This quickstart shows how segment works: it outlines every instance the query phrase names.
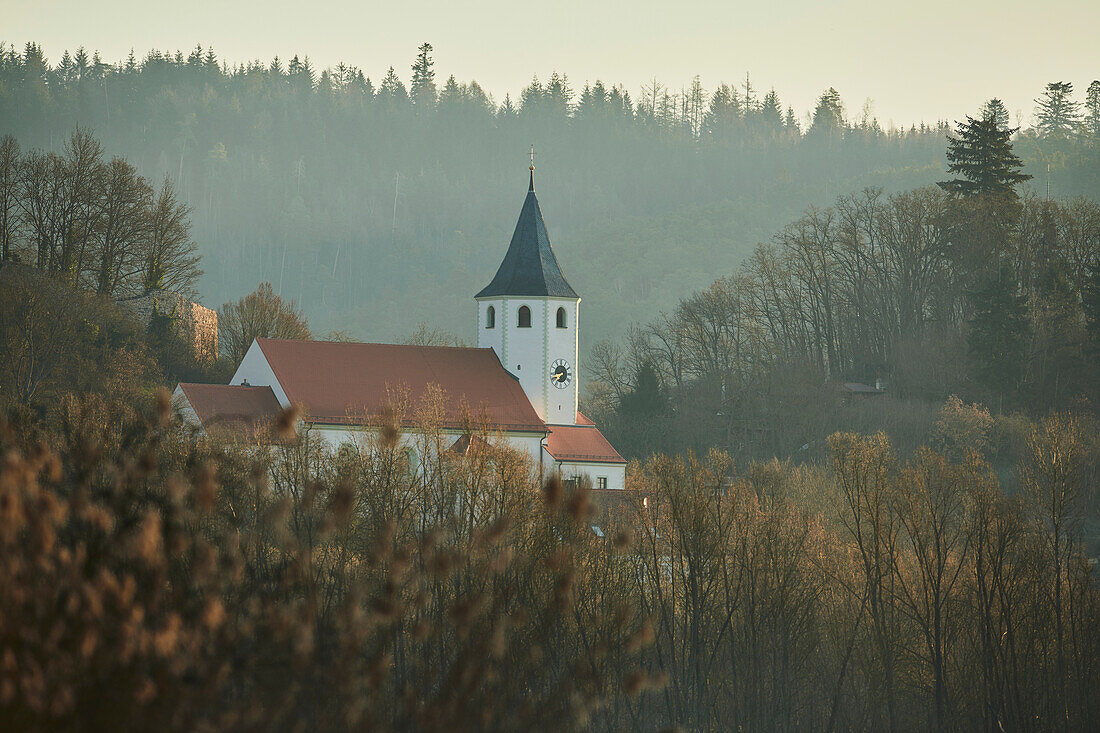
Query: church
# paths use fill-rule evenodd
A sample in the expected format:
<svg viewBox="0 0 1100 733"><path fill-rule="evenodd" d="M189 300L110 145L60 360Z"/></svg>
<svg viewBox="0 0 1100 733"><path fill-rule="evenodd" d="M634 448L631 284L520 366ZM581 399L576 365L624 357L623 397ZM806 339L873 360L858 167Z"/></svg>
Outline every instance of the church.
<svg viewBox="0 0 1100 733"><path fill-rule="evenodd" d="M555 257L534 188L532 164L528 191L507 251L492 281L475 296L477 348L263 339L255 339L227 385L181 383L174 394L184 416L205 431L232 425L260 425L294 403L304 408L298 430L318 435L335 447L354 440L357 433L377 429L380 414L393 390L401 390L413 404L431 390L440 389L448 397L442 428L454 441L455 451L470 446L463 406L483 417L512 446L527 453L547 476L556 473L564 478L587 476L595 489L624 489L626 462L591 421L579 412L578 340L581 298L567 281Z"/></svg>

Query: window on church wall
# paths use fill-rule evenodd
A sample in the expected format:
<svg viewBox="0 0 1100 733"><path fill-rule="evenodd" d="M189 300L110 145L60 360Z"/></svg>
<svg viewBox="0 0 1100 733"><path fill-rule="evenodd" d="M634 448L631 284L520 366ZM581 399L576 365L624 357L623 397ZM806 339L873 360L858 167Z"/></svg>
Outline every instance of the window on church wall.
<svg viewBox="0 0 1100 733"><path fill-rule="evenodd" d="M489 306L486 312L486 328L491 329L495 328L495 309L493 306Z"/></svg>
<svg viewBox="0 0 1100 733"><path fill-rule="evenodd" d="M401 452L401 457L405 465L404 466L406 472L409 477L415 477L419 468L419 457L417 452L412 446L405 446Z"/></svg>
<svg viewBox="0 0 1100 733"><path fill-rule="evenodd" d="M342 463L348 463L358 458L359 453L356 445L350 441L343 441L337 449L337 459Z"/></svg>
<svg viewBox="0 0 1100 733"><path fill-rule="evenodd" d="M525 306L521 306L518 311L518 328L531 328L531 313L529 307Z"/></svg>
<svg viewBox="0 0 1100 733"><path fill-rule="evenodd" d="M556 315L556 328L567 328L566 314L566 310L562 307L558 307Z"/></svg>

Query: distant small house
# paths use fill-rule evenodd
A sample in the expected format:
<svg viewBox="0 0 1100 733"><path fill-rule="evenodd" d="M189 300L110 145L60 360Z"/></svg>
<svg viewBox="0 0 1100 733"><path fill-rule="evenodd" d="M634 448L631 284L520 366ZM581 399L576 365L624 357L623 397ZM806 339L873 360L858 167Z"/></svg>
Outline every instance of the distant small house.
<svg viewBox="0 0 1100 733"><path fill-rule="evenodd" d="M838 385L838 390L842 396L849 398L858 398L875 396L884 394L885 390L879 387L857 382L843 382Z"/></svg>

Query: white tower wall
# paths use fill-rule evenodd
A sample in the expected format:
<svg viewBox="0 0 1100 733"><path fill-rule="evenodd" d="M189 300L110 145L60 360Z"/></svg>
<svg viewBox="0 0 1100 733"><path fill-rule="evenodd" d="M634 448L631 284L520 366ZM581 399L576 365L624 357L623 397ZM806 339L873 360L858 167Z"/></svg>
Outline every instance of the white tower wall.
<svg viewBox="0 0 1100 733"><path fill-rule="evenodd" d="M543 420L550 425L572 425L576 423L579 389L578 358L579 300L551 298L546 301L546 318L547 345L544 371L546 390L546 415ZM568 362L571 378L567 388L558 388L549 380L551 366L560 359ZM566 316L565 328L558 328L556 324L557 310L563 307Z"/></svg>
<svg viewBox="0 0 1100 733"><path fill-rule="evenodd" d="M572 425L576 422L578 391L577 375L579 299L547 297L516 297L478 298L477 346L485 348L493 348L504 367L517 378L540 418L549 424ZM552 365L559 360L568 362L571 382L564 388L555 387L550 379ZM525 305L531 310L531 326L522 328L518 324L519 309ZM558 307L566 310L566 328L556 327ZM494 328L488 328L488 307L495 308Z"/></svg>

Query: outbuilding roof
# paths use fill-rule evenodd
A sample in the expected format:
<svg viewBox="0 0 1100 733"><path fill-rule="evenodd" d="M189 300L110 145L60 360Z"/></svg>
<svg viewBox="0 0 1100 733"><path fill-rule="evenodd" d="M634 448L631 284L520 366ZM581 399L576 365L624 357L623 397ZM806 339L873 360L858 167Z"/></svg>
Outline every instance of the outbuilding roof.
<svg viewBox="0 0 1100 733"><path fill-rule="evenodd" d="M202 426L207 431L221 427L231 430L240 429L254 429L268 424L278 416L282 408L270 386L241 386L187 383L180 383L179 388Z"/></svg>
<svg viewBox="0 0 1100 733"><path fill-rule="evenodd" d="M497 429L545 433L546 428L531 405L517 379L504 369L492 348L451 347L268 339L259 337L257 343L290 402L303 405L311 422L326 424L370 424L376 422L381 411L396 393L406 389L411 409L415 409L434 384L445 393L441 427L464 428L467 415L464 406L476 417L482 413Z"/></svg>
<svg viewBox="0 0 1100 733"><path fill-rule="evenodd" d="M533 172L531 182L507 252L491 283L477 294L477 298L500 296L546 296L580 298L566 280L555 257L538 201L533 188Z"/></svg>
<svg viewBox="0 0 1100 733"><path fill-rule="evenodd" d="M550 432L546 443L548 452L556 461L603 463L627 463L594 425L584 425L566 426L552 425L546 427Z"/></svg>

